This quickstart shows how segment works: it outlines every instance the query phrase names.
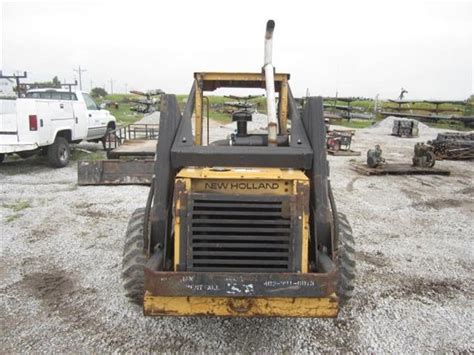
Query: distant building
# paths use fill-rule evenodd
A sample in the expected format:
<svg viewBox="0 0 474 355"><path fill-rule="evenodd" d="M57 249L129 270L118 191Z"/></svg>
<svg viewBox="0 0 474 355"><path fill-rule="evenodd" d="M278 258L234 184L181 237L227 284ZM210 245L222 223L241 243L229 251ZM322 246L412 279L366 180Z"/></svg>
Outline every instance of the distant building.
<svg viewBox="0 0 474 355"><path fill-rule="evenodd" d="M0 97L16 97L16 94L14 90L15 85L16 85L14 80L10 79L0 79Z"/></svg>

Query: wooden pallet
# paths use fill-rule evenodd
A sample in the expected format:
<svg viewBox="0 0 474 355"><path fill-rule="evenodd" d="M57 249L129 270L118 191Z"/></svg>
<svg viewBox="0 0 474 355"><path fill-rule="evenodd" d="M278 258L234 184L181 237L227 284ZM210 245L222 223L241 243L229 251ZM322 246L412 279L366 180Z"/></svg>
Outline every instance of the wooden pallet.
<svg viewBox="0 0 474 355"><path fill-rule="evenodd" d="M403 164L387 163L375 168L369 168L366 164L351 164L352 169L361 174L369 176L372 175L438 175L450 175L450 171L445 169L433 168L429 168L414 166L410 164Z"/></svg>
<svg viewBox="0 0 474 355"><path fill-rule="evenodd" d="M335 156L360 156L361 154L361 152L350 150L333 150L329 149L327 150L328 154Z"/></svg>

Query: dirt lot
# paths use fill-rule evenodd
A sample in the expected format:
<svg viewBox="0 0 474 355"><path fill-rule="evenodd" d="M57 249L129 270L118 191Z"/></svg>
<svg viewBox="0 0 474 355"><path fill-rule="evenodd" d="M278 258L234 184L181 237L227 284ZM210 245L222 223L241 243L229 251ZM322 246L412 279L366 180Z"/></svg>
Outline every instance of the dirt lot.
<svg viewBox="0 0 474 355"><path fill-rule="evenodd" d="M344 351L390 353L423 352L473 352L474 316L473 198L474 192L474 164L470 162L437 162L437 166L450 169L451 176L417 176L365 177L350 170L351 157L330 157L331 175L339 210L345 212L352 223L357 244L358 269L355 296L336 319L258 319L182 318L144 318L139 307L129 304L122 295L120 275L123 236L129 216L134 209L144 205L148 188L137 186L105 187L77 187L75 163L61 170L51 170L45 161L36 158L6 163L0 167L1 281L0 297L1 352L35 351L42 352L184 351L189 352L323 352ZM388 160L410 162L414 142L434 138L435 131L431 130L418 139L393 138L381 129L366 129L356 132L354 148L364 153L355 160L363 160L367 148L380 143Z"/></svg>

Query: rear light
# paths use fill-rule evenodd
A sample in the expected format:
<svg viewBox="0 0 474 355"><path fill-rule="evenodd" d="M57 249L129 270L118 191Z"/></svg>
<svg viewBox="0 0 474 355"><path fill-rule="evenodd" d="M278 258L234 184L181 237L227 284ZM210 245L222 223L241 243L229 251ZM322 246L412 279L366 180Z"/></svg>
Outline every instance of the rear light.
<svg viewBox="0 0 474 355"><path fill-rule="evenodd" d="M37 116L35 115L29 115L29 127L30 131L37 131L38 129L38 125Z"/></svg>

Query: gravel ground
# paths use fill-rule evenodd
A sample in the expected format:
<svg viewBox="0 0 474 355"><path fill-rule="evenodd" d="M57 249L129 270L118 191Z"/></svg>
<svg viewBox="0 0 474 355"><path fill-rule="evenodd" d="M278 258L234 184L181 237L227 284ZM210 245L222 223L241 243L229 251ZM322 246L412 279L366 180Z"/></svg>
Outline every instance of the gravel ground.
<svg viewBox="0 0 474 355"><path fill-rule="evenodd" d="M50 169L44 160L33 158L4 163L0 168L1 280L0 298L1 352L123 352L127 351L190 352L292 353L345 351L387 353L440 352L473 352L474 265L473 222L474 166L472 162L437 162L438 166L452 170L451 176L407 176L365 177L350 170L351 157L330 157L331 175L339 210L347 214L353 226L357 247L358 270L355 297L341 311L338 319L291 319L157 318L144 318L140 308L127 302L122 295L120 276L123 236L129 216L134 209L144 205L148 188L136 186L100 187L77 187L76 164L59 170ZM390 136L380 127L357 131L353 148L364 153L355 160L364 160L366 149L380 143L388 161L410 162L414 143L434 138L433 131L416 139L403 139Z"/></svg>
<svg viewBox="0 0 474 355"><path fill-rule="evenodd" d="M150 114L145 115L143 118L136 122L138 124L159 124L160 112L157 111Z"/></svg>

